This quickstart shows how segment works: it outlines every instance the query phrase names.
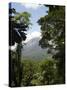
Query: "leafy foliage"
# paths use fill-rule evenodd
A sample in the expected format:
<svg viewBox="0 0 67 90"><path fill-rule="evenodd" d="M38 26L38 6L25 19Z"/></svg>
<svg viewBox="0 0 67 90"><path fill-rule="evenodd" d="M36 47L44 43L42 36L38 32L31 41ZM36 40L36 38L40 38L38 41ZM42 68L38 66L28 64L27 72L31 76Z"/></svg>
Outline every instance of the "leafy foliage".
<svg viewBox="0 0 67 90"><path fill-rule="evenodd" d="M61 74L62 81L60 82L58 83L62 83L61 82L64 83L65 81L65 7L63 6L57 6L49 5L51 6L47 5L47 7L49 7L48 15L41 17L38 21L39 25L41 25L42 38L41 39L39 42L39 44L42 48L46 47L49 48L49 51L47 52L51 53L52 50L55 50L55 54L54 52L53 57L54 58L56 59L58 63L57 62L58 68L58 76L59 78Z"/></svg>
<svg viewBox="0 0 67 90"><path fill-rule="evenodd" d="M20 85L21 84L20 86L32 86L43 85L58 84L58 82L56 82L57 78L56 76L57 72L57 68L56 63L54 60L41 60L43 61L39 60L41 61L27 60L22 60L21 65L22 66L20 72L21 70L21 74L20 74L22 78L21 81ZM16 80L17 84L19 80L18 77L18 72L14 72L15 75L16 73L15 78L18 78ZM14 79L13 81L15 82Z"/></svg>
<svg viewBox="0 0 67 90"><path fill-rule="evenodd" d="M37 60L23 60L23 58L21 58L21 48L23 48L22 42L21 44L22 38L20 41L17 46L16 51L10 51L11 57L10 67L11 75L11 83L10 83L12 87L23 86L30 86L43 85L60 84L65 83L65 7L63 6L56 6L50 5L52 6L47 5L47 7L49 7L48 15L41 17L38 21L39 25L41 25L41 29L42 37L39 43L39 45L43 48L47 47L48 49L49 47L48 53L51 53L54 49L53 58L54 59L45 60L47 59L42 60L38 61L40 60L35 61ZM30 14L26 12L21 13L17 13L15 9L11 9L10 12L13 12L15 15L12 17L11 18L12 22L14 26L14 28L17 28L19 32L20 31L23 31L23 34L25 30L26 32L26 29L21 29L24 27L23 22L25 25L29 25L26 27L28 28L30 24ZM19 39L17 36L18 40L19 42ZM24 36L26 36L25 34ZM16 40L15 42L17 42Z"/></svg>
<svg viewBox="0 0 67 90"><path fill-rule="evenodd" d="M17 88L19 80L18 74L19 76L19 73L18 73L20 70L20 80L21 78L20 86L30 86L45 85L49 85L58 84L62 83L62 80L61 75L59 79L58 74L58 69L57 62L53 59L36 60L38 61L34 60L25 59L27 60L24 59L24 61L22 57L20 64L20 66L21 66L19 70L18 65L18 58L17 60L18 56L17 58L17 53L13 53L12 56L12 60L14 67L14 69L12 69L13 73L12 75L14 75L11 77L15 79L12 79L12 85L15 85Z"/></svg>
<svg viewBox="0 0 67 90"><path fill-rule="evenodd" d="M31 15L29 14L31 13L25 12L20 12L22 13L19 13L13 18L16 22L20 22L26 24L27 26L31 24L30 21L30 19L29 19Z"/></svg>
<svg viewBox="0 0 67 90"><path fill-rule="evenodd" d="M55 64L54 60L46 60L42 62L40 66L41 67L41 71L43 79L42 78L41 82L46 85L54 84L55 80L55 75L56 63Z"/></svg>
<svg viewBox="0 0 67 90"><path fill-rule="evenodd" d="M10 75L9 78L9 86L13 86L14 87L19 86L17 87L21 86L22 75L23 65L21 63L21 50L23 47L22 42L21 44L22 40L25 40L26 39L26 35L25 31L27 31L27 28L28 30L30 23L31 25L30 20L30 14L27 12L22 12L20 13L16 12L16 10L15 9L10 7L9 10L9 45L12 46L16 43L17 43L17 45L16 52L14 52L10 50L9 52L10 56L10 59L9 64L10 62L9 69L10 69L9 74ZM11 3L10 4L11 6Z"/></svg>
<svg viewBox="0 0 67 90"><path fill-rule="evenodd" d="M27 31L27 28L28 30L30 23L31 25L30 21L30 17L31 15L27 12L22 12L20 13L16 12L16 10L15 9L10 7L9 10L9 45L11 46L15 44L16 43L21 43L23 39L24 41L26 38L26 33L23 31ZM9 5L11 6L11 2Z"/></svg>

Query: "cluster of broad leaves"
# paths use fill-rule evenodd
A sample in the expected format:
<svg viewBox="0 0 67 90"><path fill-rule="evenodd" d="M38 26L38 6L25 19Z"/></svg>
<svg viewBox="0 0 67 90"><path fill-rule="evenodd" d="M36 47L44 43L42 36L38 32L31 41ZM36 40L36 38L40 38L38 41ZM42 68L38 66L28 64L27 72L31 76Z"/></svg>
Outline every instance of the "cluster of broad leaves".
<svg viewBox="0 0 67 90"><path fill-rule="evenodd" d="M14 43L18 43L18 44L22 42L22 40L25 40L26 38L26 32L24 32L28 30L30 25L31 25L30 18L31 14L30 16L30 13L26 12L15 12L17 11L13 8L9 8L9 45L11 46L16 44Z"/></svg>
<svg viewBox="0 0 67 90"><path fill-rule="evenodd" d="M63 84L64 81L65 83L65 7L63 6L56 6L52 5L48 5L46 6L50 8L49 9L47 13L49 13L45 16L41 17L38 21L38 23L41 27L42 38L41 39L39 42L39 44L42 48L47 47L45 48L49 48L48 53L52 53L52 49L53 51L54 49L55 53L53 53L53 58L56 59L58 68L58 76Z"/></svg>

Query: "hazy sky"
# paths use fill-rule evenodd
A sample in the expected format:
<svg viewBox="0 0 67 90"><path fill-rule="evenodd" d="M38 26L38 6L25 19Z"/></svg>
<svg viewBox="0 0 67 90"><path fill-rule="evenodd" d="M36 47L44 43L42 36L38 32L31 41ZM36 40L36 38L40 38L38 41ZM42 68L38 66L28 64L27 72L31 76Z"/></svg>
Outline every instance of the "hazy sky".
<svg viewBox="0 0 67 90"><path fill-rule="evenodd" d="M37 22L39 18L46 15L47 13L45 12L49 9L43 5L33 4L25 3L27 4L21 3L12 3L12 8L15 8L17 12L22 12L26 11L30 13L31 15L31 20L30 18L32 25L30 29L29 27L29 30L27 32L27 37L26 41L28 41L33 38L36 37L40 36L41 32L40 34L40 27Z"/></svg>

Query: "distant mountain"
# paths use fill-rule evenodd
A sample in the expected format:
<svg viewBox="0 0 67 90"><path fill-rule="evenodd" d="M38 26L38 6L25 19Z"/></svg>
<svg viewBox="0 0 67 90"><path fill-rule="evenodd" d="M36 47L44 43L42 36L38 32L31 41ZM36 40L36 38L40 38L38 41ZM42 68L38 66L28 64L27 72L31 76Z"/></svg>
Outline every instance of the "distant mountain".
<svg viewBox="0 0 67 90"><path fill-rule="evenodd" d="M27 59L40 60L44 59L49 58L52 56L48 54L47 53L47 49L45 49L47 48L43 49L39 46L39 42L40 38L39 37L35 37L37 38L34 38L27 42L26 45L25 44L22 50L22 57L23 59Z"/></svg>

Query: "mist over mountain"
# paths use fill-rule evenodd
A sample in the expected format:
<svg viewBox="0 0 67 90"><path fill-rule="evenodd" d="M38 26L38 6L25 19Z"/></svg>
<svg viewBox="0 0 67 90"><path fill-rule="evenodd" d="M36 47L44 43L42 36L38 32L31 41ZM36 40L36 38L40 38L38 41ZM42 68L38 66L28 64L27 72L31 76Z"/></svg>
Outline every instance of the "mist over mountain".
<svg viewBox="0 0 67 90"><path fill-rule="evenodd" d="M47 50L49 49L44 48L46 49L42 49L39 45L39 42L40 38L38 37L36 37L32 39L26 43L26 46L25 44L22 50L22 58L27 59L39 60L49 58L52 56L48 54L47 55Z"/></svg>

